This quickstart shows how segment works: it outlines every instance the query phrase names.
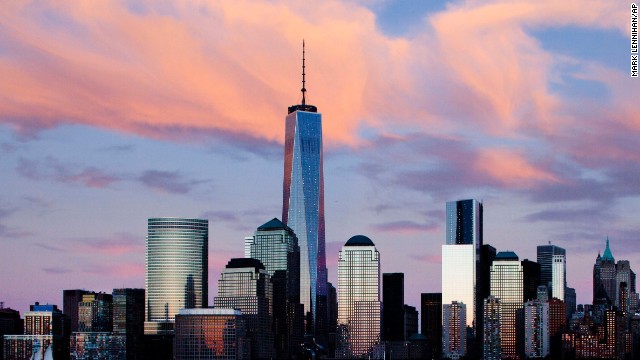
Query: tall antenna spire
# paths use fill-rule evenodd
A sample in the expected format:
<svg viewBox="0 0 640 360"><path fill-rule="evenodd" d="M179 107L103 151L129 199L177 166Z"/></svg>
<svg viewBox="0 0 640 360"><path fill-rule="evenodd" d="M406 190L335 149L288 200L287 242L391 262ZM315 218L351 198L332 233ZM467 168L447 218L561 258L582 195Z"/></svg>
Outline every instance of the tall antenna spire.
<svg viewBox="0 0 640 360"><path fill-rule="evenodd" d="M303 44L302 51L303 49L302 68L302 90L301 88L302 96L302 105L306 105L305 92L306 94L305 81L305 43L303 38Z"/></svg>

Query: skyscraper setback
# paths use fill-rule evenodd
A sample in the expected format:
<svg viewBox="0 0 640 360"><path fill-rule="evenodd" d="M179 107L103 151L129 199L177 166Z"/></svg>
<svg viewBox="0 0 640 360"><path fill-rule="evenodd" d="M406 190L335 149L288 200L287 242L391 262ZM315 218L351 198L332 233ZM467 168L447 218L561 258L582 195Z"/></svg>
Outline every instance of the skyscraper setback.
<svg viewBox="0 0 640 360"><path fill-rule="evenodd" d="M302 91L302 104L289 106L286 121L282 221L293 230L298 238L300 249L300 301L304 306L307 323L307 333L325 333L327 322L326 308L327 302L327 275L325 249L324 189L323 176L322 119L315 106L306 103L304 43L303 42Z"/></svg>

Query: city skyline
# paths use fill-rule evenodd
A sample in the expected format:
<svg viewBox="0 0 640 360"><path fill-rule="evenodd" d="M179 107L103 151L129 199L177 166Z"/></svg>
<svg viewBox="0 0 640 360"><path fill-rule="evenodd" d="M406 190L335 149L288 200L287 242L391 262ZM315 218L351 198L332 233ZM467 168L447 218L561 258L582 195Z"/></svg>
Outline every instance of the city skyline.
<svg viewBox="0 0 640 360"><path fill-rule="evenodd" d="M484 242L500 251L513 250L523 259L535 260L536 245L551 243L567 250L567 283L577 289L578 303L592 302L591 266L608 233L615 258L639 264L637 211L640 192L637 149L640 130L633 102L640 88L640 82L628 77L628 7L602 1L582 10L580 2L456 2L406 6L333 2L315 7L313 13L296 4L203 4L201 9L169 2L162 5L142 2L77 6L73 3L8 4L0 14L7 31L0 37L0 90L0 141L3 188L0 192L0 301L23 312L36 300L61 305L62 289L109 291L114 288L144 288L144 242L146 219L159 215L209 219L209 304L217 291L216 282L227 260L243 255L243 239L267 219L280 216L285 106L299 102L300 41L306 38L308 96L324 115L326 246L329 281L336 285L338 252L345 239L361 233L371 237L384 257L381 271L406 273L405 303L419 308L420 293L440 292L440 246L445 240L445 201L475 198L484 203ZM426 278L410 273L415 267L434 275ZM459 50L470 55L466 61L458 59ZM289 25L282 28L264 18Z"/></svg>

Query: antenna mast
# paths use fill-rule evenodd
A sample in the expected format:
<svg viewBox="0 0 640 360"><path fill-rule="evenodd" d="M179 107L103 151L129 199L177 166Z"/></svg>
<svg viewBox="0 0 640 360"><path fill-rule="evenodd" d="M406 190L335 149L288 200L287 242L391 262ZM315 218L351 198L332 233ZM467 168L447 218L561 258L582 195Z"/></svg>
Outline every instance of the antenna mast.
<svg viewBox="0 0 640 360"><path fill-rule="evenodd" d="M305 92L306 94L305 81L305 43L303 38L303 49L302 68L302 90L301 88L302 96L302 105L306 105Z"/></svg>

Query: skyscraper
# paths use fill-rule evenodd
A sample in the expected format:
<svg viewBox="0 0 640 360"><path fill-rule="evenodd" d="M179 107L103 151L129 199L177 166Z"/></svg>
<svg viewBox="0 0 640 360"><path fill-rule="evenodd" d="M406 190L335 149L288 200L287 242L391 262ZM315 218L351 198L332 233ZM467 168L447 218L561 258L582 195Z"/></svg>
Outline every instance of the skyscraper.
<svg viewBox="0 0 640 360"><path fill-rule="evenodd" d="M97 294L84 294L82 300L78 305L78 332L108 332L112 331L112 308L112 295L108 294L101 294L102 296L98 298Z"/></svg>
<svg viewBox="0 0 640 360"><path fill-rule="evenodd" d="M152 335L172 334L175 314L182 308L198 308L207 306L208 292L208 220L166 217L168 218L148 218L148 233L146 241L146 295L145 334Z"/></svg>
<svg viewBox="0 0 640 360"><path fill-rule="evenodd" d="M467 313L465 317L467 326L474 326L474 333L480 334L482 330L482 321L483 301L481 297L487 293L488 284L483 283L482 268L482 260L492 256L490 248L486 248L483 255L483 204L476 200L471 199L467 200L451 201L446 203L446 244L442 248L442 298L443 304L449 304L455 301L465 303Z"/></svg>
<svg viewBox="0 0 640 360"><path fill-rule="evenodd" d="M491 268L491 295L499 299L501 303L501 350L503 358L518 358L516 341L517 341L516 331L517 327L517 311L523 307L523 271L521 263L515 253L510 251L498 252Z"/></svg>
<svg viewBox="0 0 640 360"><path fill-rule="evenodd" d="M484 309L483 314L484 318L483 325L484 326L483 333L483 360L502 360L500 337L501 339L501 318L500 316L502 312L500 299L493 296L489 296L484 301Z"/></svg>
<svg viewBox="0 0 640 360"><path fill-rule="evenodd" d="M552 297L565 301L565 291L566 285L565 281L566 277L566 259L565 255L553 255L552 260Z"/></svg>
<svg viewBox="0 0 640 360"><path fill-rule="evenodd" d="M126 343L126 360L141 360L141 355L142 339L144 331L145 290L132 288L113 289L113 332L117 335L124 335Z"/></svg>
<svg viewBox="0 0 640 360"><path fill-rule="evenodd" d="M548 245L541 245L537 246L537 263L540 264L540 285L543 285L547 286L549 292L552 292L553 268L553 255L562 255L566 256L566 252L565 249L549 243ZM566 286L566 276L563 280L564 284L563 286ZM563 298L559 300L565 300Z"/></svg>
<svg viewBox="0 0 640 360"><path fill-rule="evenodd" d="M442 293L421 293L421 332L425 337L433 352L434 358L438 359L442 349Z"/></svg>
<svg viewBox="0 0 640 360"><path fill-rule="evenodd" d="M550 354L550 344L549 321L550 317L549 312L549 303L537 300L531 300L524 303L524 329L525 335L524 344L525 356L528 358L543 358Z"/></svg>
<svg viewBox="0 0 640 360"><path fill-rule="evenodd" d="M367 355L380 340L381 331L380 326L381 319L380 286L380 255L374 244L367 236L358 235L350 238L345 244L339 254L338 263L338 327L336 357L342 358L359 357Z"/></svg>
<svg viewBox="0 0 640 360"><path fill-rule="evenodd" d="M635 293L636 289L636 274L632 271L629 260L618 260L616 267L616 298L615 305L622 311L629 312L629 303L627 303L623 309L621 298L621 283L626 283L627 285L624 290L624 294L627 299L629 299L631 293Z"/></svg>
<svg viewBox="0 0 640 360"><path fill-rule="evenodd" d="M609 240L607 236L605 251L601 257L599 252L594 265L593 280L593 303L595 304L597 300L601 301L604 299L598 299L598 294L602 293L606 294L606 300L609 305L614 305L616 298L616 267L615 260L609 246ZM598 289L602 286L602 290Z"/></svg>
<svg viewBox="0 0 640 360"><path fill-rule="evenodd" d="M304 49L303 42L303 67L302 100L301 104L289 106L286 121L282 219L297 235L300 248L300 301L304 306L309 332L319 334L326 332L327 320L326 308L327 302L327 275L325 249L324 189L323 178L322 123L321 115L315 106L306 104Z"/></svg>
<svg viewBox="0 0 640 360"><path fill-rule="evenodd" d="M225 267L218 282L218 296L213 299L215 307L236 309L240 310L246 329L246 335L250 342L251 354L251 359L268 359L274 357L272 322L273 309L272 304L272 286L269 275L264 266L259 260L250 258L232 258Z"/></svg>
<svg viewBox="0 0 640 360"><path fill-rule="evenodd" d="M276 218L275 218L257 228L253 236L245 238L245 257L257 259L262 263L270 276L273 290L273 328L275 340L276 354L279 358L289 358L296 353L304 339L304 327L302 306L299 301L300 291L300 251L297 238L292 229Z"/></svg>
<svg viewBox="0 0 640 360"><path fill-rule="evenodd" d="M403 314L404 298L404 273L383 273L383 307L384 341L401 341L405 340L404 333L404 318Z"/></svg>
<svg viewBox="0 0 640 360"><path fill-rule="evenodd" d="M56 305L41 305L37 302L30 306L30 311L24 313L24 335L4 335L4 359L9 360L60 358L66 358L69 352L69 342L64 336L63 315Z"/></svg>
<svg viewBox="0 0 640 360"><path fill-rule="evenodd" d="M466 321L465 317L467 312L465 304L454 301L449 304L443 304L443 356L449 359L456 360L466 355L467 351L466 346Z"/></svg>

